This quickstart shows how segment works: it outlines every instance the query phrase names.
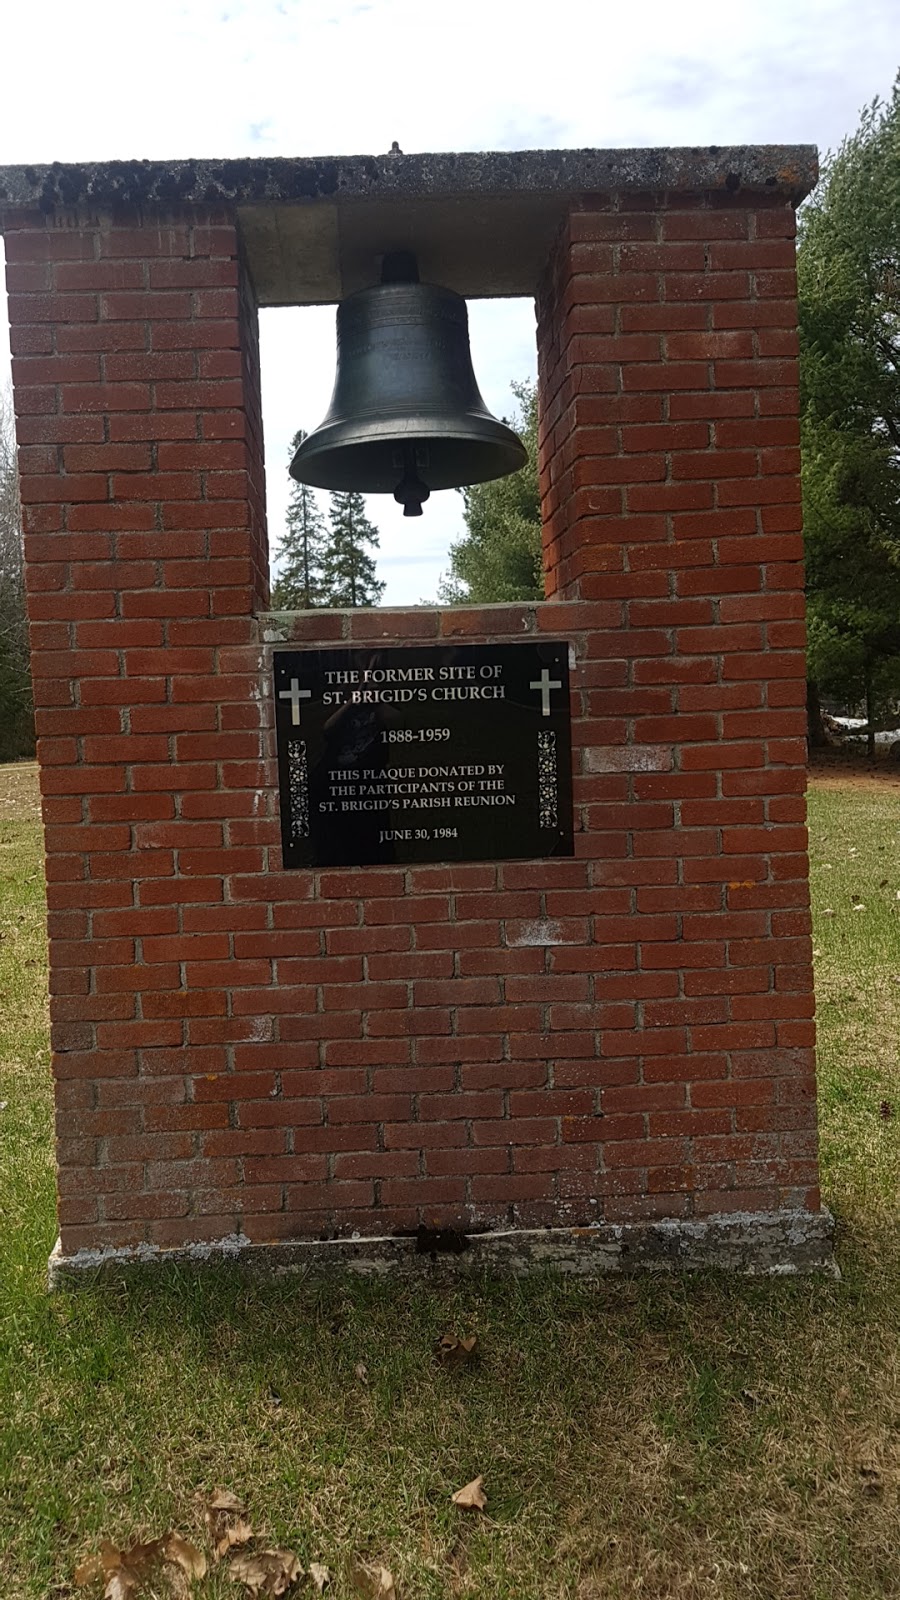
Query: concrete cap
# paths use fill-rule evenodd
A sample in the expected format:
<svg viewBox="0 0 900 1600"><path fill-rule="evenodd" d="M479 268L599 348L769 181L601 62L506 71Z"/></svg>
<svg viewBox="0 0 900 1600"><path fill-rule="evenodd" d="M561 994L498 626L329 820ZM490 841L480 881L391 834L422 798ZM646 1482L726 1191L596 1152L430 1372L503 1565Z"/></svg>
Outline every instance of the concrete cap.
<svg viewBox="0 0 900 1600"><path fill-rule="evenodd" d="M183 207L214 205L237 213L251 271L261 305L329 303L378 280L381 255L388 250L411 249L418 254L421 276L471 296L532 295L565 213L597 197L642 192L652 195L710 193L729 205L751 205L763 194L796 205L817 181L817 152L814 146L701 147L697 148L526 151L297 158L260 158L166 162L133 161L0 167L0 224L5 210L47 212L70 209L176 212Z"/></svg>

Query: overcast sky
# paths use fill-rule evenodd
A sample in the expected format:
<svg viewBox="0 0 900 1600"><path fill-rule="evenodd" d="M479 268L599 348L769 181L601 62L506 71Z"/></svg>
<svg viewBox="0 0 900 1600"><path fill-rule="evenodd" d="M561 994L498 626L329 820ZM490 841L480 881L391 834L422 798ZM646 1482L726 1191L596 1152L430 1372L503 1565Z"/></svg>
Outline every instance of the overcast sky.
<svg viewBox="0 0 900 1600"><path fill-rule="evenodd" d="M396 138L404 151L810 142L825 152L855 127L862 104L888 94L900 61L900 0L747 0L737 7L718 0L644 0L635 7L598 0L453 0L149 0L8 0L0 24L4 66L0 104L0 163L215 156L354 154L387 151ZM327 406L333 375L333 310L268 310L261 316L270 542L277 543L288 492L287 447L297 426L314 427ZM410 523L386 497L373 497L369 507L382 532L380 575L388 580L385 602L410 603L434 597L449 541L462 530L458 495L433 496L421 520ZM534 317L530 302L470 304L474 365L487 404L500 415L512 406L508 382L534 372Z"/></svg>

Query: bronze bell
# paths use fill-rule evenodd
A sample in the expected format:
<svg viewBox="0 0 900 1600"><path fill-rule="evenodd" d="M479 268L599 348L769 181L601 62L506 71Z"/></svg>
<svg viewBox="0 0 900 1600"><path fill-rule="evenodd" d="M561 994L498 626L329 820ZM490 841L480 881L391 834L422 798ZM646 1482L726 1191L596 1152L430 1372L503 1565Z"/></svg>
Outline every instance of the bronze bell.
<svg viewBox="0 0 900 1600"><path fill-rule="evenodd" d="M482 482L516 472L526 462L526 451L517 435L488 411L478 389L471 362L466 301L451 290L419 282L415 258L403 251L386 257L380 285L350 295L337 308L337 368L332 400L323 422L300 444L289 469L294 479L321 488L392 494L404 507L404 516L418 516L431 491Z"/></svg>

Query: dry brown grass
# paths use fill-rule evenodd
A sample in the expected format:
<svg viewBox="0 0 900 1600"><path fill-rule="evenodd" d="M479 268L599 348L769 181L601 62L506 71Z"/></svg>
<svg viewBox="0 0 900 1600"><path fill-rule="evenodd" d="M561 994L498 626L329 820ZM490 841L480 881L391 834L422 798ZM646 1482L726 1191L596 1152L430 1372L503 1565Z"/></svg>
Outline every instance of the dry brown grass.
<svg viewBox="0 0 900 1600"><path fill-rule="evenodd" d="M0 820L7 818L20 822L38 821L40 817L40 800L38 790L38 770L36 762L23 762L0 765Z"/></svg>

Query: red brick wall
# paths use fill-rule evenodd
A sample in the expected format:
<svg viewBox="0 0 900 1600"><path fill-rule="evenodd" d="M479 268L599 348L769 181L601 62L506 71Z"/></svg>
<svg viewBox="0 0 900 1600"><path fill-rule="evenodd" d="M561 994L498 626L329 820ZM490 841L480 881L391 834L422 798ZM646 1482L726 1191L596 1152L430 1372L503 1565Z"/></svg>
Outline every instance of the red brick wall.
<svg viewBox="0 0 900 1600"><path fill-rule="evenodd" d="M239 1231L256 1240L454 1224L465 1229L817 1206L804 814L803 676L789 212L691 209L578 212L540 300L550 604L530 608L311 615L294 623L301 644L347 639L516 638L543 631L572 641L577 859L566 861L282 872L271 726L270 651L253 616L265 599L265 548L255 315L227 216L9 218L7 245L47 848L63 1248L211 1239Z"/></svg>
<svg viewBox="0 0 900 1600"><path fill-rule="evenodd" d="M802 647L802 551L798 445L798 348L793 209L782 200L751 210L724 197L633 195L573 213L556 247L538 298L541 405L540 443L547 593L557 597L682 602L674 623L705 622L741 619L786 624L782 636L764 641L777 649ZM756 596L772 594L766 610L747 598L744 611L716 619L709 608L721 596Z"/></svg>

